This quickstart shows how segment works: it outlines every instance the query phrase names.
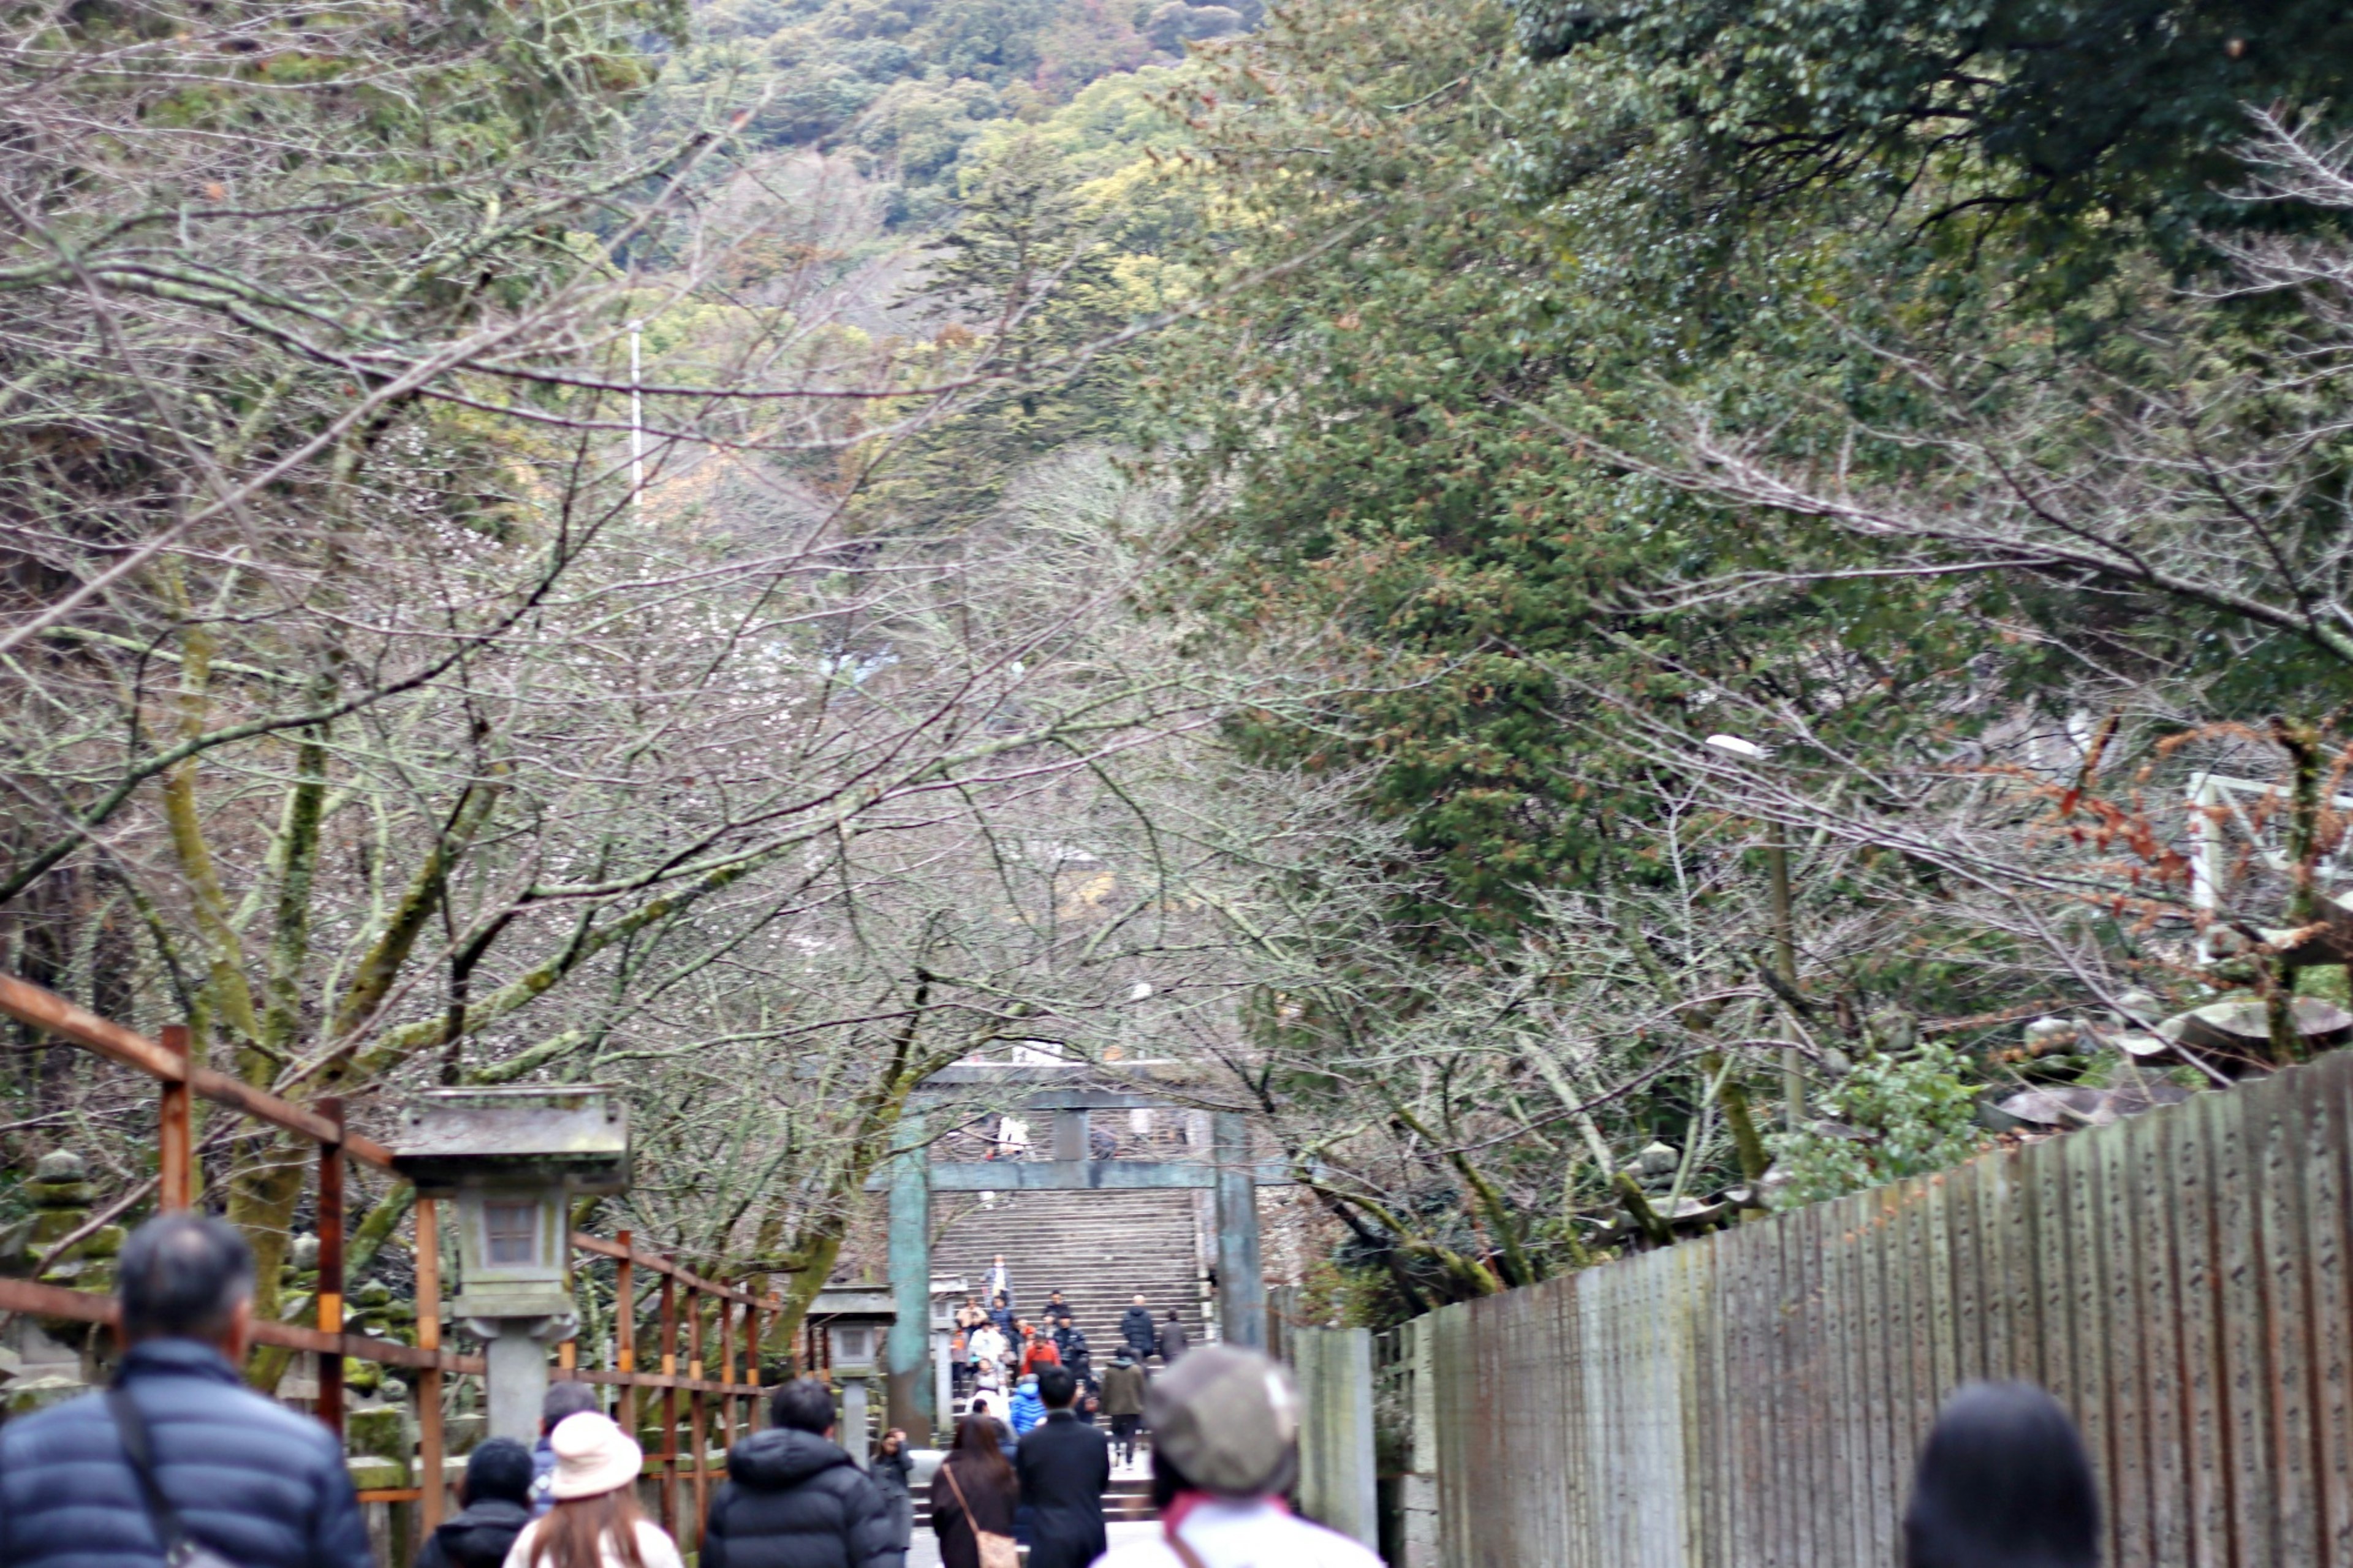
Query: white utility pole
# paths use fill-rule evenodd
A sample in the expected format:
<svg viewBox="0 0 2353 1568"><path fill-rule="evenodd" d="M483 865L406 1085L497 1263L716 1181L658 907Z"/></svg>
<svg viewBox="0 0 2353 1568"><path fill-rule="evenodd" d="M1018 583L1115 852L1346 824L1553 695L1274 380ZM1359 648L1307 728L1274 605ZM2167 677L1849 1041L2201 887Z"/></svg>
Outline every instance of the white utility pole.
<svg viewBox="0 0 2353 1568"><path fill-rule="evenodd" d="M642 416L641 372L642 321L629 322L631 398L631 498L634 515L642 523L645 498L644 455L644 436Z"/></svg>

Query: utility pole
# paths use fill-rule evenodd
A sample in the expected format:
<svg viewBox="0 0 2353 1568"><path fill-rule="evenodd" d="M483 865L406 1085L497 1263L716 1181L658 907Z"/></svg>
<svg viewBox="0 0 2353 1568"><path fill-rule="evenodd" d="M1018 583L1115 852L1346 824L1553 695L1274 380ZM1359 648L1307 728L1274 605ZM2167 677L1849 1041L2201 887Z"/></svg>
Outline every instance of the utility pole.
<svg viewBox="0 0 2353 1568"><path fill-rule="evenodd" d="M631 499L633 515L640 524L644 520L644 436L642 416L641 367L642 321L633 321L629 325L630 342Z"/></svg>

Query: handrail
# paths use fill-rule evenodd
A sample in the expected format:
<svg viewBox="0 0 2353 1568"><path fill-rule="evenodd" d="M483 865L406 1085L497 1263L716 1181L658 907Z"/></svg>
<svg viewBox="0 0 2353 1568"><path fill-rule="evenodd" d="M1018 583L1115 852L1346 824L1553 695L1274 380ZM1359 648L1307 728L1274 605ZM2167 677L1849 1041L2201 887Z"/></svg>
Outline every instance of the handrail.
<svg viewBox="0 0 2353 1568"><path fill-rule="evenodd" d="M249 1329L254 1342L299 1351L343 1355L385 1364L478 1373L486 1371L486 1358L423 1349L366 1334L335 1333L256 1318ZM117 1321L117 1302L114 1297L26 1280L0 1278L0 1310L113 1326Z"/></svg>
<svg viewBox="0 0 2353 1568"><path fill-rule="evenodd" d="M347 1156L387 1172L393 1170L391 1151L372 1140L343 1131L330 1118L263 1091L210 1068L192 1067L156 1042L90 1013L51 992L11 975L0 974L0 1013L68 1039L113 1061L165 1082L186 1083L192 1092L322 1144L340 1144Z"/></svg>
<svg viewBox="0 0 2353 1568"><path fill-rule="evenodd" d="M659 1256L640 1251L577 1230L571 1235L571 1245L580 1250L616 1260L627 1259L638 1266L672 1278L691 1289L745 1307L781 1311L786 1303L778 1296L758 1297L700 1277L691 1271Z"/></svg>

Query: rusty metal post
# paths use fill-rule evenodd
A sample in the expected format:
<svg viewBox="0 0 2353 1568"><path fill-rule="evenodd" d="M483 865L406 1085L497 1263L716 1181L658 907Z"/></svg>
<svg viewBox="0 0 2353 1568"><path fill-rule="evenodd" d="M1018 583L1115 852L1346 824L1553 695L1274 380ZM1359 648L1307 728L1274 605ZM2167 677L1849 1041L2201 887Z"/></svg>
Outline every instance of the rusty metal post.
<svg viewBox="0 0 2353 1568"><path fill-rule="evenodd" d="M744 1384L755 1389L762 1386L762 1318L760 1308L747 1308L745 1336L746 1350ZM751 1396L754 1402L747 1416L747 1427L756 1427L760 1419L756 1394ZM746 1293L756 1296L757 1292L751 1289L747 1281Z"/></svg>
<svg viewBox="0 0 2353 1568"><path fill-rule="evenodd" d="M159 1121L158 1207L161 1212L178 1212L192 1206L195 1192L193 1139L193 1091L185 1076L191 1054L191 1033L185 1025L168 1025L160 1031L160 1045L180 1063L183 1076L178 1081L165 1080L162 1086Z"/></svg>
<svg viewBox="0 0 2353 1568"><path fill-rule="evenodd" d="M709 1405L707 1394L699 1385L690 1395L691 1458L693 1507L693 1529L699 1551L700 1536L707 1508L708 1478L707 1462ZM692 1377L699 1384L707 1375L703 1359L702 1303L701 1292L690 1287L687 1298L687 1362Z"/></svg>
<svg viewBox="0 0 2353 1568"><path fill-rule="evenodd" d="M341 1334L343 1324L344 1289L344 1171L341 1138L321 1143L319 1152L316 1231L319 1246L315 1325L323 1333ZM317 1415L341 1440L343 1430L343 1359L339 1348L319 1352ZM327 1097L318 1101L317 1110L340 1133L345 1115L341 1097Z"/></svg>
<svg viewBox="0 0 2353 1568"><path fill-rule="evenodd" d="M444 1486L443 1373L438 1363L419 1371L417 1400L419 1436L420 1535L428 1537L444 1517ZM438 1219L438 1200L421 1195L416 1199L414 1214L417 1342L419 1349L438 1353L441 1342Z"/></svg>
<svg viewBox="0 0 2353 1568"><path fill-rule="evenodd" d="M663 1526L676 1541L685 1540L679 1519L677 1391L673 1384L663 1386L659 1402L663 1436L661 1506ZM679 1368L676 1279L665 1272L659 1284L659 1350L661 1372L667 1379L675 1379Z"/></svg>
<svg viewBox="0 0 2353 1568"><path fill-rule="evenodd" d="M616 1236L623 1255L617 1259L616 1276L615 1370L627 1375L636 1372L636 1321L635 1318L633 1232L622 1228ZM638 1436L638 1403L635 1386L625 1383L618 1390L617 1407L618 1425L634 1438Z"/></svg>
<svg viewBox="0 0 2353 1568"><path fill-rule="evenodd" d="M723 1295L717 1299L720 1381L732 1389L736 1383L734 1333L735 1320L734 1304ZM720 1414L720 1445L723 1449L733 1445L740 1413L740 1399L730 1392L722 1396Z"/></svg>
<svg viewBox="0 0 2353 1568"><path fill-rule="evenodd" d="M567 1292L574 1293L575 1321L578 1321L576 1291L573 1276L571 1232L568 1211L565 1211L564 1222L559 1223L556 1243L561 1258L563 1277ZM557 1367L563 1371L575 1371L578 1364L578 1344L575 1333L557 1345Z"/></svg>

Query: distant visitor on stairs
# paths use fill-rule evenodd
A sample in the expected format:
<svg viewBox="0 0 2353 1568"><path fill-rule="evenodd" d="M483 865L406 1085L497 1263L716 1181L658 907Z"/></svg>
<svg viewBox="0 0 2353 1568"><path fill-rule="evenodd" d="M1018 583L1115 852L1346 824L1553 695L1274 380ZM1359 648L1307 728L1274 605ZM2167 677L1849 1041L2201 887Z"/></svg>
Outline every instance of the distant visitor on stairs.
<svg viewBox="0 0 2353 1568"><path fill-rule="evenodd" d="M1108 1442L1100 1431L1079 1421L1071 1407L1077 1393L1076 1382L1065 1368L1049 1367L1039 1377L1039 1394L1046 1408L1045 1421L1022 1437L1016 1458L1021 1498L1032 1513L1032 1542L1028 1568L1088 1568L1107 1548L1102 1497L1112 1480Z"/></svg>

